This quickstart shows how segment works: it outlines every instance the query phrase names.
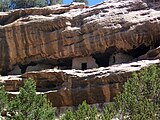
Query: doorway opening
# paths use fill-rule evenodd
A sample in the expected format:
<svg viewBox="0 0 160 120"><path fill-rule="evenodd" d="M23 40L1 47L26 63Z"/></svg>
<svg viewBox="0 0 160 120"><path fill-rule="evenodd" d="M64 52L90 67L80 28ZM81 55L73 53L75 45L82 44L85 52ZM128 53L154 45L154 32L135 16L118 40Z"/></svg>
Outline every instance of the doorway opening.
<svg viewBox="0 0 160 120"><path fill-rule="evenodd" d="M81 65L81 69L84 70L88 69L87 68L87 63L82 63Z"/></svg>

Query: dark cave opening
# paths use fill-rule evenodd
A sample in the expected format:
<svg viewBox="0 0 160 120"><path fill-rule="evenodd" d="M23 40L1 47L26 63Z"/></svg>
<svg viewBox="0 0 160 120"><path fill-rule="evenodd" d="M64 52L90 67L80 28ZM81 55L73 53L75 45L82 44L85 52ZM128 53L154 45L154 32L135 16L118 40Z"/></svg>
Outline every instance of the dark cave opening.
<svg viewBox="0 0 160 120"><path fill-rule="evenodd" d="M136 48L136 46L133 46L134 49L127 51L122 50L118 50L116 47L112 47L108 49L103 53L98 53L92 54L92 56L95 60L99 67L107 67L114 64L115 63L115 64L119 64L123 63L130 62L134 59L139 57L140 56L145 54L150 50L150 46L147 46L143 44L141 45L140 46ZM113 59L112 60L112 61L109 60ZM111 64L112 62L113 64ZM130 57L132 58L129 58Z"/></svg>
<svg viewBox="0 0 160 120"><path fill-rule="evenodd" d="M63 70L68 69L72 69L72 58L68 58L66 59L62 59L58 60L52 59L54 60L47 60L47 59L42 61L36 62L31 62L27 64L21 63L20 63L16 65L13 66L15 67L11 70L7 71L8 70L1 72L1 76L14 75L24 74L24 73L32 71L39 71L47 69L51 69L55 68Z"/></svg>
<svg viewBox="0 0 160 120"><path fill-rule="evenodd" d="M138 47L136 49L134 45L133 48L135 48L135 49L127 51L127 55L128 54L132 56L134 57L132 58L137 58L142 55L146 54L150 49L150 46L147 46L143 44Z"/></svg>
<svg viewBox="0 0 160 120"><path fill-rule="evenodd" d="M72 69L72 58L66 58L68 59L64 59L58 60L56 66L55 64L55 68L57 65L58 69L62 69L60 70L68 69Z"/></svg>
<svg viewBox="0 0 160 120"><path fill-rule="evenodd" d="M104 53L97 53L92 55L92 56L95 60L99 67L108 67L109 65L109 59L112 54L117 51L116 47L112 47L108 48Z"/></svg>
<svg viewBox="0 0 160 120"><path fill-rule="evenodd" d="M25 65L20 64L19 66L21 70L21 74L24 74L26 71L28 66L36 66L38 64L34 62L30 62L29 64Z"/></svg>
<svg viewBox="0 0 160 120"><path fill-rule="evenodd" d="M94 54L93 57L100 68L101 67L105 67L109 66L109 57L111 57L107 54L103 53L96 53L98 54Z"/></svg>
<svg viewBox="0 0 160 120"><path fill-rule="evenodd" d="M62 78L55 80L49 79L51 80L47 79L41 79L40 81L36 81L36 90L39 92L45 92L49 90L56 90L62 87L62 84L65 82L62 80L60 79Z"/></svg>
<svg viewBox="0 0 160 120"><path fill-rule="evenodd" d="M116 47L111 47L107 49L102 53L103 52L98 52L91 55L95 60L95 61L99 68L100 67L107 67L111 65L110 62L110 58L112 58L112 62L116 64L117 60L120 59L116 56L119 52L120 53L131 56L133 57L133 61L136 58L140 57L142 55L146 54L150 49L152 47L156 48L156 47L160 45L160 44L158 41L157 43L151 46L147 46L143 44L138 47L135 46L134 45L132 50L125 51L117 49ZM22 75L23 74L24 74L29 66L33 66L38 67L35 65L47 65L51 67L47 69L54 68L55 68L63 70L72 69L72 62L73 58L64 58L66 59L54 60L46 60L39 62L31 62L28 64L20 64L18 65L20 69ZM7 76L10 71L8 71L6 70L1 73L2 76ZM125 59L125 56L121 56L121 58ZM120 62L123 63L124 61ZM127 62L129 62L130 61L125 61ZM85 64L84 68L86 66Z"/></svg>
<svg viewBox="0 0 160 120"><path fill-rule="evenodd" d="M3 72L2 71L1 76L8 76L8 73L7 72Z"/></svg>
<svg viewBox="0 0 160 120"><path fill-rule="evenodd" d="M24 74L26 72L27 66L20 66L21 72L21 74Z"/></svg>
<svg viewBox="0 0 160 120"><path fill-rule="evenodd" d="M155 48L159 47L160 45L160 39L158 37L155 41L155 44L153 44Z"/></svg>

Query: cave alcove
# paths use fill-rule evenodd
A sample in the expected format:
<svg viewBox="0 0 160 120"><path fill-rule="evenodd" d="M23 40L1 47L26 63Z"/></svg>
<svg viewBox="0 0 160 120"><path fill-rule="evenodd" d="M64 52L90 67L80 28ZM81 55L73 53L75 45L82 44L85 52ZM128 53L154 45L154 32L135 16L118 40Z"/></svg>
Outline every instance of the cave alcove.
<svg viewBox="0 0 160 120"><path fill-rule="evenodd" d="M92 54L92 56L95 60L99 67L108 67L109 65L109 59L112 54L117 51L117 48L115 47L111 47L107 49L106 48L105 52L101 53L100 52L98 53Z"/></svg>

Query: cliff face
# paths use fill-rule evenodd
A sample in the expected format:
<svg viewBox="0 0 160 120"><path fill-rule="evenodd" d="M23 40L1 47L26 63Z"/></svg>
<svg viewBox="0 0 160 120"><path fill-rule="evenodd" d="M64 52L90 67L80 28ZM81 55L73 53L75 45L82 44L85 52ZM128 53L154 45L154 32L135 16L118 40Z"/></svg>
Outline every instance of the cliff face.
<svg viewBox="0 0 160 120"><path fill-rule="evenodd" d="M111 55L115 52L122 52L129 55L134 58L138 57L145 53L152 47L158 47L160 43L160 18L159 3L154 4L139 0L126 0L117 2L119 1L106 2L90 7L85 6L84 4L70 5L57 5L48 7L40 8L35 8L15 10L7 13L0 13L0 73L7 73L11 70L17 65L22 69L31 64L36 63L51 64L52 66L56 66L61 63L67 63L76 57L91 56L97 59L97 54L107 54Z"/></svg>
<svg viewBox="0 0 160 120"><path fill-rule="evenodd" d="M0 83L5 84L5 90L8 91L11 96L15 96L25 80L29 77L33 78L36 82L37 91L46 94L49 100L57 107L78 105L84 100L91 104L110 102L114 96L121 92L123 83L129 78L132 72L137 71L151 64L160 64L160 59L160 3L147 0L111 0L113 1L104 2L88 8L85 4L58 5L41 8L20 9L5 13L0 13L0 72L2 75L13 74L25 74L10 76L0 76ZM57 68L65 69L74 68L71 70L57 70ZM34 71L36 70L43 70L38 72L27 72L30 71ZM92 69L84 70L88 68L94 68ZM76 70L74 69L85 69L83 70Z"/></svg>
<svg viewBox="0 0 160 120"><path fill-rule="evenodd" d="M37 72L29 72L22 75L0 77L0 83L3 83L5 87L5 90L8 91L10 96L14 96L19 93L18 92L19 88L23 86L23 82L28 78L31 78L35 80L36 84L37 92L41 92L42 94L46 94L48 98L53 105L54 106L58 107L71 106L75 106L81 104L86 99L87 103L92 104L107 103L112 101L114 97L122 91L122 86L126 80L130 77L133 72L138 71L152 64L159 64L160 60L143 60L141 61L123 64L114 65L109 67L104 67L82 71L83 70L64 70L50 69Z"/></svg>

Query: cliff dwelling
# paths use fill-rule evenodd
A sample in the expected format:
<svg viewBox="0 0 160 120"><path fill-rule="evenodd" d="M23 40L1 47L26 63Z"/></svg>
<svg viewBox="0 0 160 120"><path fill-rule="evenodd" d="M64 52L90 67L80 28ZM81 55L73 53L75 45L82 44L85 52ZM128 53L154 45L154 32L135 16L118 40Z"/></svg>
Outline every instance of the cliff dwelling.
<svg viewBox="0 0 160 120"><path fill-rule="evenodd" d="M132 56L119 52L120 53L115 53L110 56L109 61L109 65L120 64L121 63L125 63L130 61L134 58Z"/></svg>
<svg viewBox="0 0 160 120"><path fill-rule="evenodd" d="M26 72L37 71L39 71L51 68L52 66L48 64L49 65L45 64L41 64L31 63L27 65L16 65L13 70L8 73L8 75L14 75L18 74L16 75L22 74Z"/></svg>
<svg viewBox="0 0 160 120"><path fill-rule="evenodd" d="M73 58L72 63L72 69L79 69L84 70L92 68L97 68L98 66L96 63L94 58L90 56L86 57L81 57Z"/></svg>
<svg viewBox="0 0 160 120"><path fill-rule="evenodd" d="M100 67L107 67L111 65L124 63L129 62L136 59L141 56L147 53L150 49L158 47L160 44L159 40L160 36L159 33L160 29L159 22L160 18L158 12L154 17L148 17L153 15L155 11L147 11L149 12L141 11L137 12L137 14L131 14L129 18L124 19L129 11L135 11L138 7L140 11L141 9L147 8L144 6L150 2L158 2L158 0L145 0L148 2L145 4L141 4L144 2L138 2L133 4L133 6L131 2L126 3L132 8L134 9L126 8L131 10L126 12L126 9L114 7L116 13L113 13L113 17L110 16L102 6L102 10L98 11L96 7L92 12L83 12L80 14L76 14L70 10L71 15L75 16L73 20L68 17L68 11L65 11L66 7L64 7L64 12L57 10L52 10L48 13L43 14L43 16L47 15L47 17L44 17L44 22L38 21L33 25L33 20L37 20L37 16L32 18L25 17L31 14L26 12L26 16L20 15L21 11L20 10L6 14L7 17L2 17L0 21L1 25L6 25L0 31L1 34L0 39L0 75L17 74L22 74L26 72L33 71L39 71L47 69L52 69L56 68L61 70L72 69L84 70L89 69ZM133 19L137 20L136 23L132 21L129 22L127 21ZM53 12L57 13L52 16L48 16L48 14L52 14ZM119 13L119 9L121 9L123 13ZM95 18L95 11L97 16L102 16ZM140 20L144 24L138 24ZM113 22L108 21L108 17ZM103 3L104 5L108 6L108 4ZM107 11L111 10L107 7ZM58 13L60 17L56 17ZM40 15L38 19L42 19ZM74 8L79 8L79 5ZM128 30L133 27L133 30ZM124 18L124 13L127 13L125 16ZM86 6L83 7L87 10ZM18 16L14 16L15 13ZM117 21L117 15L119 16ZM14 43L14 48L12 44L12 43ZM123 5L124 3L119 2ZM26 21L28 22L26 26ZM9 24L12 23L16 25ZM33 8L34 13L36 14ZM20 23L22 24L15 24Z"/></svg>
<svg viewBox="0 0 160 120"><path fill-rule="evenodd" d="M114 47L108 48L105 52L101 53L96 53L89 56L79 57L69 58L57 60L52 60L49 62L41 63L37 63L31 62L30 64L24 65L20 65L14 66L12 70L8 72L5 72L4 76L5 75L9 75L22 74L26 72L35 71L39 71L47 69L54 69L52 68L63 70L71 69L84 70L101 67L107 67L111 65L118 64L120 64L130 62L134 59L137 58L142 55L149 51L150 47L151 46L148 46L142 45L138 47L127 52L121 51ZM3 75L2 73L1 75Z"/></svg>
<svg viewBox="0 0 160 120"><path fill-rule="evenodd" d="M133 58L133 57L127 54L119 52L114 52L116 53L105 54L107 53L100 53L96 55L93 56L95 57L89 56L85 57L81 57L73 58L72 63L72 69L76 69L83 70L95 68L102 67L107 67L111 65L124 63L129 62L134 59Z"/></svg>

